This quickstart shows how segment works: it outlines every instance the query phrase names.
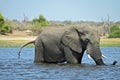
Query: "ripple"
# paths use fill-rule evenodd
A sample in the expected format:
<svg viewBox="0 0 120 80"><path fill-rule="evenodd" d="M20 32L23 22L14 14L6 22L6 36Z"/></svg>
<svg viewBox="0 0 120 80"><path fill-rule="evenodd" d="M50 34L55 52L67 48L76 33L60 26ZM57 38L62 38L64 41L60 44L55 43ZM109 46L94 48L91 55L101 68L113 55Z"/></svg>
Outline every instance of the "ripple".
<svg viewBox="0 0 120 80"><path fill-rule="evenodd" d="M120 48L113 48L105 47L101 48L102 52L108 57L108 59L104 59L105 63L109 65L105 66L96 66L93 60L88 59L85 53L82 61L82 65L80 64L68 64L64 63L60 64L45 64L47 63L35 64L34 61L34 49L32 48L25 48L23 53L22 54L20 59L17 59L17 54L18 48L0 48L0 80L42 80L40 79L47 80L81 80L85 79L86 80L119 80L120 76L120 57L119 59L120 52ZM118 62L117 65L111 65L111 64L114 60L115 58ZM26 54L23 54L24 53Z"/></svg>

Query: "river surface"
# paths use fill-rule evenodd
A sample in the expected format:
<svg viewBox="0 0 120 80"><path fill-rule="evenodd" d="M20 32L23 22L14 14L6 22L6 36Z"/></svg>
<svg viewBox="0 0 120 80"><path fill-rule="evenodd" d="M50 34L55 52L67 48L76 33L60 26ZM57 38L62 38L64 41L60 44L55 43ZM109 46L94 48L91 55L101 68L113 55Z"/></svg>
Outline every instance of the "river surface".
<svg viewBox="0 0 120 80"><path fill-rule="evenodd" d="M17 57L18 52L19 48L0 48L0 80L120 80L120 47L102 47L101 50L107 58L105 58L103 59L106 64L109 64L106 66L96 66L93 60L92 59L88 59L86 52L83 57L82 64L68 64L64 63L54 64L49 64L45 63L37 64L34 63L34 48L24 48L21 54L21 58L19 60ZM111 65L114 60L116 60L118 63L115 65Z"/></svg>

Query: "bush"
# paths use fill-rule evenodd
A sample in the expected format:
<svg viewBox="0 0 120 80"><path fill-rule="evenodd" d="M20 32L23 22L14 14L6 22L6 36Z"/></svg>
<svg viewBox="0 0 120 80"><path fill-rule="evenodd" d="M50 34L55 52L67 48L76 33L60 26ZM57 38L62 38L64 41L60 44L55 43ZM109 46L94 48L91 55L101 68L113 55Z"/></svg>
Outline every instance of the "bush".
<svg viewBox="0 0 120 80"><path fill-rule="evenodd" d="M0 12L0 30L4 24L4 18Z"/></svg>
<svg viewBox="0 0 120 80"><path fill-rule="evenodd" d="M111 35L110 33L109 38L120 38L120 30L118 30L114 31Z"/></svg>
<svg viewBox="0 0 120 80"><path fill-rule="evenodd" d="M33 24L33 28L32 26L31 29L35 34L39 34L43 28L45 28L49 23L43 15L40 15L39 17L32 20Z"/></svg>
<svg viewBox="0 0 120 80"><path fill-rule="evenodd" d="M32 28L31 26L31 30L34 34L32 35L36 35L40 33L42 29L39 24L34 25Z"/></svg>
<svg viewBox="0 0 120 80"><path fill-rule="evenodd" d="M8 33L12 33L12 29L10 25L4 24L1 29L0 32L2 34Z"/></svg>
<svg viewBox="0 0 120 80"><path fill-rule="evenodd" d="M109 39L110 38L120 38L120 27L119 26L115 24L116 25L113 25L110 29Z"/></svg>
<svg viewBox="0 0 120 80"><path fill-rule="evenodd" d="M12 26L11 28L10 24L5 23L4 17L3 17L1 13L0 14L0 34L11 33L12 33Z"/></svg>

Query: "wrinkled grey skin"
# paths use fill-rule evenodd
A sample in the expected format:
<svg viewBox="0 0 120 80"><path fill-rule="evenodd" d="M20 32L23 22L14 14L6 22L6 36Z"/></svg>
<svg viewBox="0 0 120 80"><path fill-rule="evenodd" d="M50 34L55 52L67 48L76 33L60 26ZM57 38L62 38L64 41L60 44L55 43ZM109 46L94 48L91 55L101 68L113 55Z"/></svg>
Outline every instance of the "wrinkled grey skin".
<svg viewBox="0 0 120 80"><path fill-rule="evenodd" d="M35 57L34 62L37 63L45 62L50 63L58 63L62 62L67 61L67 63L71 63L76 64L80 63L81 65L81 62L85 49L87 52L93 59L97 65L104 65L104 63L102 59L102 54L100 50L99 44L100 42L100 38L98 34L97 30L91 27L69 27L65 28L65 27L54 28L50 27L51 28L47 28L41 32L35 41L32 41L22 46L22 47L19 52L19 57L21 52L22 48L29 44L34 43L35 45Z"/></svg>

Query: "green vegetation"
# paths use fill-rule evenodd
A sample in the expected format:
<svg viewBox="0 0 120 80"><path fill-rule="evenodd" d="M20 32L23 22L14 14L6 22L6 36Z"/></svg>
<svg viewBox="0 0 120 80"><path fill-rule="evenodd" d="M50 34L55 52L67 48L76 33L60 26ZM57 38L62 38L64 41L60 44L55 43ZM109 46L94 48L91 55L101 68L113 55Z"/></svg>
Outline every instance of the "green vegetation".
<svg viewBox="0 0 120 80"><path fill-rule="evenodd" d="M43 28L45 28L49 23L43 15L40 15L39 18L36 18L32 20L33 24L33 27L31 29L34 33L39 34Z"/></svg>
<svg viewBox="0 0 120 80"><path fill-rule="evenodd" d="M109 39L110 38L120 38L120 27L116 24L114 24L110 29Z"/></svg>
<svg viewBox="0 0 120 80"><path fill-rule="evenodd" d="M100 47L101 46L114 47L120 47L120 38L109 38L107 39L101 39L100 43Z"/></svg>
<svg viewBox="0 0 120 80"><path fill-rule="evenodd" d="M20 47L24 44L30 41L24 40L0 40L0 47L5 48L10 47L14 47L12 48L16 47ZM108 39L101 39L100 46L103 47L120 47L120 38L112 38ZM35 47L33 46L35 45L31 44L26 47Z"/></svg>
<svg viewBox="0 0 120 80"><path fill-rule="evenodd" d="M22 40L0 40L0 47L5 48L9 48L10 47L15 48L16 47L20 47L26 43L30 41ZM33 47L35 45L31 44L26 47Z"/></svg>
<svg viewBox="0 0 120 80"><path fill-rule="evenodd" d="M10 23L5 23L5 20L3 19L5 19L0 12L0 34L11 33L12 33L12 26L11 28Z"/></svg>

